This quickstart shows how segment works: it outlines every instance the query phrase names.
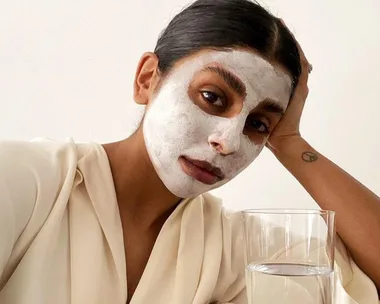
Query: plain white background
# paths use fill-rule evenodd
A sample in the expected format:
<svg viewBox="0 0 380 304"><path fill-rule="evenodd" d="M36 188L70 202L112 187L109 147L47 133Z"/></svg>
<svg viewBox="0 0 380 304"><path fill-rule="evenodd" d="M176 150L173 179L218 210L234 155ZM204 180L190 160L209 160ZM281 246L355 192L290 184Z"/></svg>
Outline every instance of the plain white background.
<svg viewBox="0 0 380 304"><path fill-rule="evenodd" d="M136 65L142 53L153 50L158 36L173 15L187 4L189 0L146 0L142 1L118 0L38 0L30 1L18 0L0 1L0 139L15 139L28 140L40 136L63 140L69 136L80 142L95 141L103 143L124 138L132 132L141 118L141 109L135 105L132 96L132 86ZM380 57L380 1L376 0L318 0L265 0L264 4L276 14L285 20L298 38L314 68L310 81L310 96L307 103L302 124L302 134L316 148L348 171L375 192L380 194ZM314 207L314 202L292 176L266 150L253 165L233 181L214 193L223 198L227 207L235 209L258 207Z"/></svg>

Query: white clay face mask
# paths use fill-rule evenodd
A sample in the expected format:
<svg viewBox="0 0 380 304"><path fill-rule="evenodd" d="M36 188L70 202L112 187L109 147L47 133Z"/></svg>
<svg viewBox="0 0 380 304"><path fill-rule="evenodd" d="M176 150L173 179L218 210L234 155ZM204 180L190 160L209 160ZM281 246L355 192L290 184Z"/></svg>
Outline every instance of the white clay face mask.
<svg viewBox="0 0 380 304"><path fill-rule="evenodd" d="M280 102L282 107L286 109L291 93L291 79L288 75L265 60L251 52L235 50L230 52L212 51L201 54L185 61L170 74L155 97L145 116L143 126L144 139L149 156L158 175L170 192L179 197L184 198L194 197L224 184L232 179L242 171L259 155L266 143L254 144L243 132L246 120L251 111L267 98ZM192 101L188 94L189 85L196 74L210 64L218 64L238 77L244 84L246 88L246 96L239 114L231 118L220 117L208 114ZM229 151L228 155L222 155L213 148L211 142L222 142L225 149Z"/></svg>

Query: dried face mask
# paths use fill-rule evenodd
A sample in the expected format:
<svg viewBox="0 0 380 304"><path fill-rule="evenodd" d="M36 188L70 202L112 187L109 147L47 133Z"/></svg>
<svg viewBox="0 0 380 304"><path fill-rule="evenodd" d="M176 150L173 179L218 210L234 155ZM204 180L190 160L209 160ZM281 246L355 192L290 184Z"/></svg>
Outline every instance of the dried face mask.
<svg viewBox="0 0 380 304"><path fill-rule="evenodd" d="M224 184L232 179L248 166L259 154L266 143L254 144L243 132L247 117L251 111L267 98L279 102L283 108L287 107L291 92L291 80L289 76L259 56L249 51L234 50L229 52L219 51L211 51L185 61L170 74L155 97L145 116L143 126L144 139L149 156L158 175L170 192L179 197L183 198L194 197ZM244 84L246 88L246 96L239 114L231 118L221 117L208 114L192 101L188 93L189 86L196 73L211 64L218 64L238 77ZM222 155L213 147L212 142L223 142L224 148L228 151L228 155ZM204 169L203 176L200 168Z"/></svg>

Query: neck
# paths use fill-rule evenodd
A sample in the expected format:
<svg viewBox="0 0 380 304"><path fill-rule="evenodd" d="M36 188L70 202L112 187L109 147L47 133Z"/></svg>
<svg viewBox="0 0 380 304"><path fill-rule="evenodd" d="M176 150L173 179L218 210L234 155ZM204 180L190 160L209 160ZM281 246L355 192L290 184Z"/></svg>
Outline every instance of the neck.
<svg viewBox="0 0 380 304"><path fill-rule="evenodd" d="M103 146L108 156L109 161L114 181L117 198L122 219L127 218L137 223L141 226L148 228L152 226L162 225L167 218L176 207L180 199L172 194L164 185L158 176L149 158L145 145L141 128L135 134L123 141L107 144Z"/></svg>

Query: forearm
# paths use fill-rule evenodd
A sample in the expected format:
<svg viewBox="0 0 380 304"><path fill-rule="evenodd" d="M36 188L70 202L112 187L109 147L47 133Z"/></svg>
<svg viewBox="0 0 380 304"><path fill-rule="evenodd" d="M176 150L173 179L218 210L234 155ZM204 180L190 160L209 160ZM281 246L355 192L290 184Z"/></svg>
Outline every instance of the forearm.
<svg viewBox="0 0 380 304"><path fill-rule="evenodd" d="M358 265L375 283L380 291L380 198L343 170L313 149L306 141L301 138L297 138L278 149L271 149L278 159L298 180L315 200L322 209L334 210L337 214L336 221L337 232L344 241L354 260Z"/></svg>

